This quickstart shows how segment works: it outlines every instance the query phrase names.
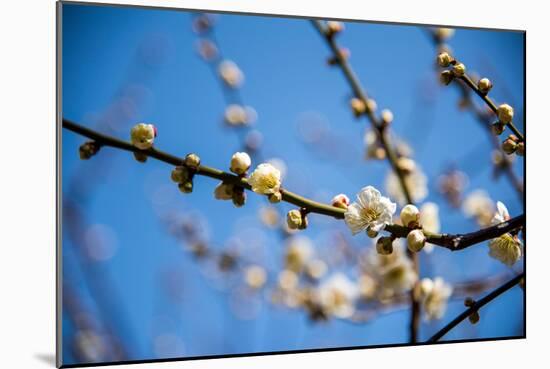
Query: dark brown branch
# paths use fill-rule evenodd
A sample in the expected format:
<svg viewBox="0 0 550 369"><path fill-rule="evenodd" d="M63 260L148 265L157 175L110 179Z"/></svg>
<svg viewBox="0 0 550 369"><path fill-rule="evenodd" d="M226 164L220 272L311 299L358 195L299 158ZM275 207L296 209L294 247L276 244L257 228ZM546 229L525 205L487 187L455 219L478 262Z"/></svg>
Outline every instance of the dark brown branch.
<svg viewBox="0 0 550 369"><path fill-rule="evenodd" d="M521 274L515 277L501 286L494 290L490 293L481 299L477 301L471 306L436 333L430 338L427 342L431 343L436 342L440 339L452 329L462 322L464 320L468 318L471 314L476 312L488 303L496 298L516 285L525 277L525 273L521 273Z"/></svg>
<svg viewBox="0 0 550 369"><path fill-rule="evenodd" d="M425 231L423 232L427 238L427 242L436 245L446 248L452 251L462 250L471 246L500 236L503 234L519 229L525 225L525 216L522 214L507 221L476 231L464 234L435 234ZM397 225L387 225L384 229L396 237L406 238L410 230L405 227Z"/></svg>

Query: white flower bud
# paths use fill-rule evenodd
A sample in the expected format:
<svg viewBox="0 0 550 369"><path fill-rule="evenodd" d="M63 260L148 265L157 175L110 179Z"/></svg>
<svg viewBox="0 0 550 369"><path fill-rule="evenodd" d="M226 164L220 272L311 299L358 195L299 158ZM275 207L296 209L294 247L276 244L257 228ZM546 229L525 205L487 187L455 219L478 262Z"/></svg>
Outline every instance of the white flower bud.
<svg viewBox="0 0 550 369"><path fill-rule="evenodd" d="M426 240L426 238L423 232L419 229L414 229L416 230L412 230L407 236L407 239L408 249L413 252L418 252L424 247Z"/></svg>
<svg viewBox="0 0 550 369"><path fill-rule="evenodd" d="M131 141L132 145L142 150L147 150L153 146L154 140L157 135L157 131L155 126L151 124L139 123L134 126L131 130Z"/></svg>
<svg viewBox="0 0 550 369"><path fill-rule="evenodd" d="M277 193L269 194L268 196L268 200L272 203L278 203L282 201L282 196L281 192L275 192Z"/></svg>
<svg viewBox="0 0 550 369"><path fill-rule="evenodd" d="M234 173L241 175L245 174L247 172L251 165L251 159L249 155L245 152L237 152L232 156L231 161L230 170Z"/></svg>
<svg viewBox="0 0 550 369"><path fill-rule="evenodd" d="M287 214L287 224L290 229L299 229L302 225L302 215L300 211L296 209L292 209L294 210L290 210Z"/></svg>
<svg viewBox="0 0 550 369"><path fill-rule="evenodd" d="M487 78L483 78L478 81L478 88L482 93L487 94L490 90L492 87L492 82Z"/></svg>
<svg viewBox="0 0 550 369"><path fill-rule="evenodd" d="M393 121L394 117L392 112L388 109L384 109L381 113L381 118L382 122L384 125L388 125Z"/></svg>
<svg viewBox="0 0 550 369"><path fill-rule="evenodd" d="M242 84L244 80L244 76L242 72L236 64L232 61L228 60L225 60L220 63L218 68L218 72L221 78L229 87L233 88L237 88Z"/></svg>
<svg viewBox="0 0 550 369"><path fill-rule="evenodd" d="M503 123L506 124L510 123L513 119L514 114L514 110L510 105L506 104L503 104L499 106L497 111L499 120Z"/></svg>
<svg viewBox="0 0 550 369"><path fill-rule="evenodd" d="M352 98L350 101L350 105L353 112L356 117L358 117L366 112L367 108L367 105L361 99L357 98Z"/></svg>
<svg viewBox="0 0 550 369"><path fill-rule="evenodd" d="M190 153L185 157L184 162L187 167L191 169L195 169L196 171L200 165L200 160L199 156L193 153Z"/></svg>
<svg viewBox="0 0 550 369"><path fill-rule="evenodd" d="M372 112L376 111L377 107L377 104L375 100L373 99L368 99L367 102L366 107L367 111Z"/></svg>
<svg viewBox="0 0 550 369"><path fill-rule="evenodd" d="M420 214L419 209L415 206L411 204L407 204L402 210L400 214L400 218L402 222L403 225L407 227L414 227L418 225L419 217L420 219Z"/></svg>
<svg viewBox="0 0 550 369"><path fill-rule="evenodd" d="M344 29L344 25L342 22L336 21L328 21L327 24L327 31L326 31L328 36L333 36L338 33L342 32Z"/></svg>
<svg viewBox="0 0 550 369"><path fill-rule="evenodd" d="M439 54L437 58L437 62L439 66L445 68L449 66L453 60L453 59L447 52L443 52Z"/></svg>
<svg viewBox="0 0 550 369"><path fill-rule="evenodd" d="M466 69L465 65L462 63L458 63L453 66L453 74L457 77L461 77L465 75Z"/></svg>
<svg viewBox="0 0 550 369"><path fill-rule="evenodd" d="M503 141L502 146L502 150L507 154L512 154L516 151L518 146L517 137L514 135L510 135L507 139Z"/></svg>
<svg viewBox="0 0 550 369"><path fill-rule="evenodd" d="M350 199L344 194L341 194L334 196L332 200L332 206L337 207L343 209L347 209L350 203Z"/></svg>
<svg viewBox="0 0 550 369"><path fill-rule="evenodd" d="M377 240L376 247L377 253L383 255L387 255L392 254L393 250L393 241L391 237L381 237Z"/></svg>
<svg viewBox="0 0 550 369"><path fill-rule="evenodd" d="M278 193L281 185L281 174L279 170L272 165L268 163L264 163L257 166L253 173L249 177L248 181L251 186L253 191L260 194L273 194Z"/></svg>

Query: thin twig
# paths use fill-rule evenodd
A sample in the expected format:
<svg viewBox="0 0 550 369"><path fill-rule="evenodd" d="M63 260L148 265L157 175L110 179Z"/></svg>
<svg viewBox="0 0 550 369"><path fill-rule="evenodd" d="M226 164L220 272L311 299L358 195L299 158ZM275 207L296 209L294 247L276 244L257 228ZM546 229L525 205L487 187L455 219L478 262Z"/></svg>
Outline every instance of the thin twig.
<svg viewBox="0 0 550 369"><path fill-rule="evenodd" d="M525 273L521 273L521 274L515 277L476 302L462 313L459 315L440 330L431 337L431 338L426 341L430 343L436 342L440 339L452 329L466 319L472 314L478 311L482 307L502 294L512 288L516 285L525 277Z"/></svg>

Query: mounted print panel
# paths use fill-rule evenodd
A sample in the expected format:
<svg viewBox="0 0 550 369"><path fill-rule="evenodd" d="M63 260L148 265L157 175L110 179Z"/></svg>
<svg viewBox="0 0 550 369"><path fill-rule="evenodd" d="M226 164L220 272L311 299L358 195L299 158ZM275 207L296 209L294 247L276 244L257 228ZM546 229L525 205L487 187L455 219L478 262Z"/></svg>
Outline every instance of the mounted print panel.
<svg viewBox="0 0 550 369"><path fill-rule="evenodd" d="M525 31L516 31L230 13L147 7L60 2L58 9L59 138L58 365L70 367L101 363L131 363L262 354L525 338Z"/></svg>

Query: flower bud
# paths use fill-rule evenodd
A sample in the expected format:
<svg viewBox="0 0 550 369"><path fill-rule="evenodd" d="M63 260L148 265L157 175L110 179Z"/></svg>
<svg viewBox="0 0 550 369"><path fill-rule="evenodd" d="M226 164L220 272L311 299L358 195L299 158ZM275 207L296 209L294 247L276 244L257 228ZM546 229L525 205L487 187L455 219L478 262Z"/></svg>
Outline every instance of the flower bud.
<svg viewBox="0 0 550 369"><path fill-rule="evenodd" d="M193 182L191 181L187 181L179 184L178 187L182 193L191 193L193 190Z"/></svg>
<svg viewBox="0 0 550 369"><path fill-rule="evenodd" d="M397 166L400 170L401 172L405 174L409 174L413 172L416 168L416 164L414 160L406 157L400 157L397 161Z"/></svg>
<svg viewBox="0 0 550 369"><path fill-rule="evenodd" d="M344 29L344 25L342 22L334 21L328 21L327 23L326 32L327 36L331 37L343 31Z"/></svg>
<svg viewBox="0 0 550 369"><path fill-rule="evenodd" d="M193 153L190 153L185 157L184 162L185 166L186 166L191 169L196 170L197 170L200 165L200 160L199 156Z"/></svg>
<svg viewBox="0 0 550 369"><path fill-rule="evenodd" d="M281 192L276 192L272 194L269 194L268 196L268 200L272 203L278 203L282 200L282 196Z"/></svg>
<svg viewBox="0 0 550 369"><path fill-rule="evenodd" d="M442 71L440 75L440 82L445 85L449 85L452 81L454 79L454 75L451 71L447 70L443 71Z"/></svg>
<svg viewBox="0 0 550 369"><path fill-rule="evenodd" d="M475 303L475 301L470 297L466 297L464 301L464 306L469 307L473 306Z"/></svg>
<svg viewBox="0 0 550 369"><path fill-rule="evenodd" d="M512 154L517 150L517 146L518 146L517 140L513 139L516 137L514 135L510 135L507 139L503 141L502 146L501 146L503 151L507 154Z"/></svg>
<svg viewBox="0 0 550 369"><path fill-rule="evenodd" d="M480 319L479 313L480 312L476 311L472 313L468 318L471 324L476 324L478 323Z"/></svg>
<svg viewBox="0 0 550 369"><path fill-rule="evenodd" d="M402 222L403 225L410 228L418 226L418 223L420 215L419 209L415 206L411 204L407 204L402 210L400 214L400 218Z"/></svg>
<svg viewBox="0 0 550 369"><path fill-rule="evenodd" d="M438 27L434 32L434 34L438 40L443 41L447 40L448 39L454 35L455 30L451 28Z"/></svg>
<svg viewBox="0 0 550 369"><path fill-rule="evenodd" d="M491 129L492 133L497 136L501 135L504 131L505 129L505 125L501 122L499 121L492 124Z"/></svg>
<svg viewBox="0 0 550 369"><path fill-rule="evenodd" d="M377 107L377 104L375 100L373 99L367 99L366 108L366 109L368 112L372 112L376 111Z"/></svg>
<svg viewBox="0 0 550 369"><path fill-rule="evenodd" d="M221 182L215 189L214 194L216 199L223 200L228 200L233 199L234 187L234 185L232 184Z"/></svg>
<svg viewBox="0 0 550 369"><path fill-rule="evenodd" d="M88 160L98 152L100 148L100 145L94 141L89 141L82 144L79 148L79 153L80 159L84 160Z"/></svg>
<svg viewBox="0 0 550 369"><path fill-rule="evenodd" d="M134 152L133 154L135 159L139 162L144 163L146 162L148 157L147 156L145 153L139 152Z"/></svg>
<svg viewBox="0 0 550 369"><path fill-rule="evenodd" d="M376 249L378 253L379 254L383 255L387 255L392 254L393 250L393 241L391 237L381 237L377 240L376 245Z"/></svg>
<svg viewBox="0 0 550 369"><path fill-rule="evenodd" d="M422 230L418 229L414 229L416 230L412 230L407 236L407 239L408 249L413 252L418 252L424 247L426 240L426 238Z"/></svg>
<svg viewBox="0 0 550 369"><path fill-rule="evenodd" d="M367 108L366 104L361 99L357 98L352 98L350 101L350 105L355 117L358 117L366 112Z"/></svg>
<svg viewBox="0 0 550 369"><path fill-rule="evenodd" d="M492 82L487 78L483 78L479 80L477 85L479 90L484 94L486 94L491 90L492 86Z"/></svg>
<svg viewBox="0 0 550 369"><path fill-rule="evenodd" d="M378 232L374 230L369 227L368 229L367 227L366 233L369 238L376 238L378 236Z"/></svg>
<svg viewBox="0 0 550 369"><path fill-rule="evenodd" d="M452 70L453 74L457 77L461 77L465 75L466 69L465 65L462 63L458 63L454 65Z"/></svg>
<svg viewBox="0 0 550 369"><path fill-rule="evenodd" d="M245 152L238 152L233 155L231 159L230 170L234 173L239 175L243 175L247 172L251 165L251 159L249 155Z"/></svg>
<svg viewBox="0 0 550 369"><path fill-rule="evenodd" d="M349 59L351 52L346 48L340 48L338 51L338 55L335 55L331 57L327 61L329 65L334 65L339 64L341 60L345 60Z"/></svg>
<svg viewBox="0 0 550 369"><path fill-rule="evenodd" d="M503 104L498 107L497 114L499 119L502 123L506 124L510 123L513 119L514 114L514 110L510 105L506 104Z"/></svg>
<svg viewBox="0 0 550 369"><path fill-rule="evenodd" d="M453 59L447 52L441 52L437 57L437 62L439 66L444 68L449 67Z"/></svg>
<svg viewBox="0 0 550 369"><path fill-rule="evenodd" d="M189 173L187 169L185 167L181 166L177 166L172 170L171 174L171 178L173 182L178 183L182 183L188 180L189 178Z"/></svg>
<svg viewBox="0 0 550 369"><path fill-rule="evenodd" d="M292 209L294 210L290 210L287 214L287 224L290 229L299 229L302 225L302 215L300 211L296 209Z"/></svg>
<svg viewBox="0 0 550 369"><path fill-rule="evenodd" d="M151 124L139 123L134 126L131 130L131 141L132 145L142 150L147 150L153 146L154 140L157 135L157 130L155 126Z"/></svg>
<svg viewBox="0 0 550 369"><path fill-rule="evenodd" d="M516 153L516 154L520 156L524 156L525 154L525 144L524 142L520 142L517 144Z"/></svg>
<svg viewBox="0 0 550 369"><path fill-rule="evenodd" d="M390 110L386 109L383 109L381 113L381 120L382 124L386 126L390 124L392 122L394 118L393 114Z"/></svg>
<svg viewBox="0 0 550 369"><path fill-rule="evenodd" d="M341 194L334 196L332 200L332 206L337 207L343 209L347 209L350 203L350 199L344 194Z"/></svg>
<svg viewBox="0 0 550 369"><path fill-rule="evenodd" d="M245 193L243 188L241 187L235 187L233 191L232 200L233 204L237 207L241 207L245 204L246 200L246 193Z"/></svg>

